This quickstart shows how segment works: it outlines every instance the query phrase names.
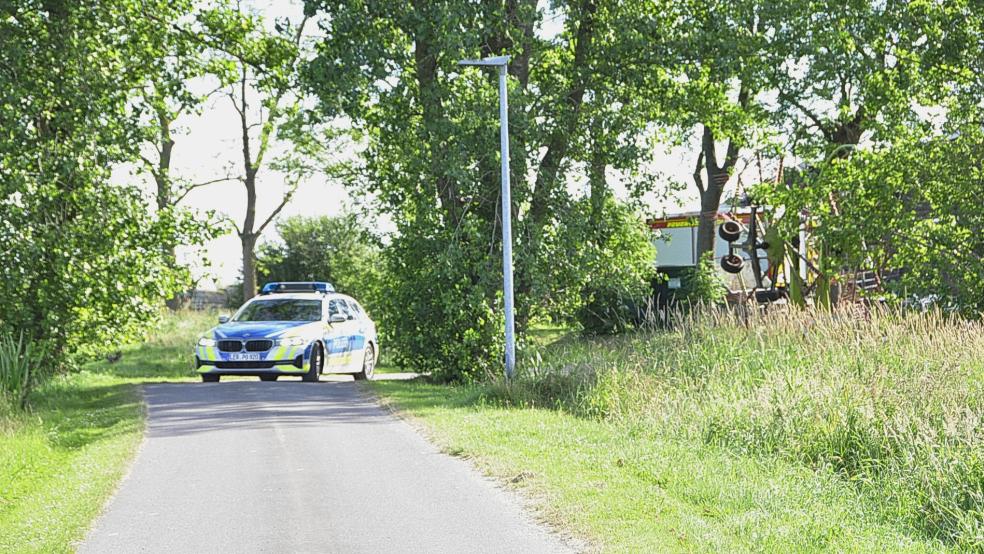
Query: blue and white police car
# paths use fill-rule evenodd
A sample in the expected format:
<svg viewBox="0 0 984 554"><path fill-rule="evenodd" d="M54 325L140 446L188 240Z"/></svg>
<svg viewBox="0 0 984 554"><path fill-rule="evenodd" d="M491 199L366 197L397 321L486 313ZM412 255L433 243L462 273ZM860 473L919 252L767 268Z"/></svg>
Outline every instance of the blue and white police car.
<svg viewBox="0 0 984 554"><path fill-rule="evenodd" d="M301 376L304 381L317 382L323 373L352 373L357 380L372 379L379 352L379 348L375 324L356 300L336 292L331 284L323 282L275 282L264 285L260 295L246 302L232 317L221 316L218 325L199 338L195 351L196 365L204 382L218 382L223 375L259 376L263 381L274 381L284 375Z"/></svg>

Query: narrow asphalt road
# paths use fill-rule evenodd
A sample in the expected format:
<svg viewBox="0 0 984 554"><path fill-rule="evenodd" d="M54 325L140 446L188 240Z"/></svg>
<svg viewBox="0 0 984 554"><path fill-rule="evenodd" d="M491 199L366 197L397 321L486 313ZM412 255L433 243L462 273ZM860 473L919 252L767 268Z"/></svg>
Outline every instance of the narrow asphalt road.
<svg viewBox="0 0 984 554"><path fill-rule="evenodd" d="M402 421L382 409L353 382L322 383L233 381L214 384L165 384L145 386L149 414L147 434L129 475L79 548L79 552L166 552L170 553L253 552L497 552L568 552L568 547L534 523L509 494L495 487L462 461L442 454Z"/></svg>

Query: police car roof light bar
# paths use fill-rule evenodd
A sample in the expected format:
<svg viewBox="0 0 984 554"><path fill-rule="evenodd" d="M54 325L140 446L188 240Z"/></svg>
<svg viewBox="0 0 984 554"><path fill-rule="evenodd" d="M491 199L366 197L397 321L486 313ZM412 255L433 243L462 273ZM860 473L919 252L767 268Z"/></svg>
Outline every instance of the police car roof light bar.
<svg viewBox="0 0 984 554"><path fill-rule="evenodd" d="M302 292L308 292L310 291L324 293L334 292L334 286L327 282L272 282L264 285L261 291L262 295L277 293Z"/></svg>

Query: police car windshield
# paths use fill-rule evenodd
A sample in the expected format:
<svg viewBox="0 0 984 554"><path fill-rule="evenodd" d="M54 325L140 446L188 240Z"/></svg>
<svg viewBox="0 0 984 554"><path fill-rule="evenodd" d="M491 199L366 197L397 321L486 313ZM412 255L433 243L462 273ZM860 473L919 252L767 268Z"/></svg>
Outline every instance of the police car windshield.
<svg viewBox="0 0 984 554"><path fill-rule="evenodd" d="M233 320L240 322L285 321L320 321L322 314L322 302L318 300L290 299L270 299L255 301L244 307Z"/></svg>

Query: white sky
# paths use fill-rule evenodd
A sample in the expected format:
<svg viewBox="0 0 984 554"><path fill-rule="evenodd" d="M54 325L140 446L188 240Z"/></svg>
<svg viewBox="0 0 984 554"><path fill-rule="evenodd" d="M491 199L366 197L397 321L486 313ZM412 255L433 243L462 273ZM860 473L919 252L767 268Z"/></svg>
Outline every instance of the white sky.
<svg viewBox="0 0 984 554"><path fill-rule="evenodd" d="M215 95L205 106L201 114L185 115L178 119L172 161L172 176L196 182L202 182L228 175L240 175L242 163L239 118L227 96ZM187 251L178 251L183 261L191 263L198 276L206 276L199 284L200 289L228 285L238 280L241 267L241 249L238 236L231 229L229 233L208 243L203 253L193 255ZM293 215L337 215L353 204L350 194L340 183L332 181L323 175L316 175L301 183L292 200L281 213L281 217ZM183 202L184 206L197 210L214 210L241 223L244 216L246 200L244 187L238 180L203 187L191 192ZM692 186L693 155L681 148L658 158L654 167L667 178L688 183L682 209L694 209L696 193ZM258 175L258 220L262 221L279 202L284 192L283 180L272 171L262 169ZM271 28L275 17L287 17L295 23L302 17L301 3L296 1L256 2L246 3L263 14ZM120 167L114 172L113 181L120 183L140 183L149 195L154 191L151 176L134 172L135 167ZM547 36L556 35L563 23L562 18L548 14L540 32ZM265 232L260 242L277 238L272 223ZM195 83L195 87L203 92L211 88L207 82ZM663 211L661 204L651 206L654 215ZM211 267L204 270L201 255L208 259ZM270 157L284 144L274 144ZM352 155L351 152L338 152L339 156Z"/></svg>

